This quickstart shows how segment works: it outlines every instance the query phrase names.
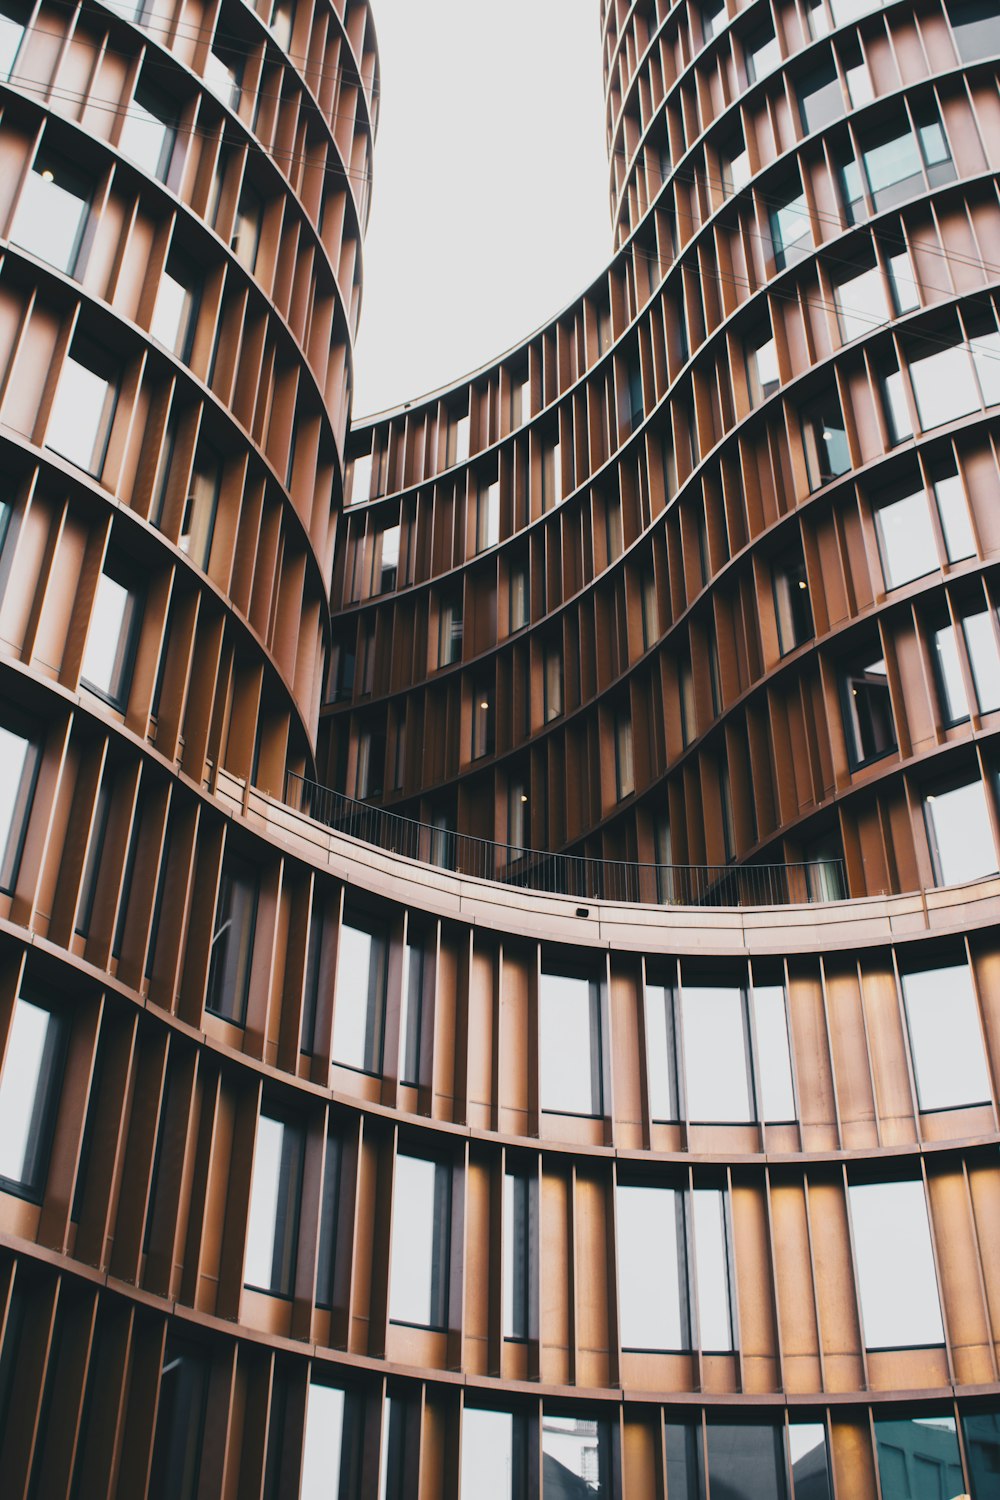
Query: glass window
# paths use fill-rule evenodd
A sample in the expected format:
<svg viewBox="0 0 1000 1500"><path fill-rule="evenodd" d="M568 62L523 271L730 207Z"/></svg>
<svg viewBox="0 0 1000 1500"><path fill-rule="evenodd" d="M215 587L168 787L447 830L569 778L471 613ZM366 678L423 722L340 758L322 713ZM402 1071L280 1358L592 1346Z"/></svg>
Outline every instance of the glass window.
<svg viewBox="0 0 1000 1500"><path fill-rule="evenodd" d="M353 1397L336 1387L311 1382L308 1389L299 1500L351 1500L360 1493L360 1445L362 1433L361 1413Z"/></svg>
<svg viewBox="0 0 1000 1500"><path fill-rule="evenodd" d="M978 708L981 714L1000 709L1000 654L997 643L995 612L988 610L983 610L966 616L961 623L973 676Z"/></svg>
<svg viewBox="0 0 1000 1500"><path fill-rule="evenodd" d="M507 832L508 858L515 859L523 853L527 840L527 830L528 815L527 811L528 795L524 782L514 778L508 785L508 828Z"/></svg>
<svg viewBox="0 0 1000 1500"><path fill-rule="evenodd" d="M178 545L197 567L205 571L209 562L223 474L223 464L221 456L211 444L202 441L197 450L190 481L189 492L185 499Z"/></svg>
<svg viewBox="0 0 1000 1500"><path fill-rule="evenodd" d="M206 1001L206 1010L238 1025L245 1025L259 884L256 869L242 857L227 849L221 874L212 942Z"/></svg>
<svg viewBox="0 0 1000 1500"><path fill-rule="evenodd" d="M341 928L337 960L337 974L331 1055L332 1062L362 1071L375 1073L381 1071L386 979L386 939L379 931L345 923Z"/></svg>
<svg viewBox="0 0 1000 1500"><path fill-rule="evenodd" d="M701 14L703 42L707 43L722 30L727 20L725 0L703 0L701 7Z"/></svg>
<svg viewBox="0 0 1000 1500"><path fill-rule="evenodd" d="M396 1159L391 1246L390 1288L390 1317L393 1321L433 1328L444 1328L446 1320L448 1283L448 1253L450 1206L450 1175L446 1166L423 1158L400 1154Z"/></svg>
<svg viewBox="0 0 1000 1500"><path fill-rule="evenodd" d="M44 1188L58 1096L62 1047L60 1023L51 1011L20 996L15 1003L0 1075L0 1188L37 1198Z"/></svg>
<svg viewBox="0 0 1000 1500"><path fill-rule="evenodd" d="M77 334L62 368L47 426L46 446L88 473L98 477L103 469L118 393L118 370L105 353L84 336Z"/></svg>
<svg viewBox="0 0 1000 1500"><path fill-rule="evenodd" d="M477 502L477 533L476 540L477 550L481 551L496 545L499 540L500 516L500 486L498 478L480 485Z"/></svg>
<svg viewBox="0 0 1000 1500"><path fill-rule="evenodd" d="M853 274L836 284L834 292L842 341L846 343L885 323L892 315L887 302L885 285L880 267L875 266Z"/></svg>
<svg viewBox="0 0 1000 1500"><path fill-rule="evenodd" d="M465 462L469 458L471 435L471 414L467 411L453 417L449 432L450 464Z"/></svg>
<svg viewBox="0 0 1000 1500"><path fill-rule="evenodd" d="M371 495L371 486L374 454L370 453L356 455L353 459L349 503L353 504L368 500Z"/></svg>
<svg viewBox="0 0 1000 1500"><path fill-rule="evenodd" d="M885 660L879 657L848 671L844 678L844 712L849 758L853 770L896 749L897 743Z"/></svg>
<svg viewBox="0 0 1000 1500"><path fill-rule="evenodd" d="M832 52L828 46L824 50L827 54L817 64L798 78L796 89L800 117L803 131L808 134L842 117L844 113L844 100Z"/></svg>
<svg viewBox="0 0 1000 1500"><path fill-rule="evenodd" d="M984 1051L979 1013L968 966L963 963L902 974L902 991L920 1110L925 1111L953 1108L990 1101L992 1093Z"/></svg>
<svg viewBox="0 0 1000 1500"><path fill-rule="evenodd" d="M687 1262L682 1194L671 1188L619 1185L616 1191L621 1344L626 1349L673 1351L691 1348L687 1295Z"/></svg>
<svg viewBox="0 0 1000 1500"><path fill-rule="evenodd" d="M400 552L401 528L398 522L393 525L385 527L377 536L375 544L375 556L377 560L375 571L375 592L380 594L393 590L397 583Z"/></svg>
<svg viewBox="0 0 1000 1500"><path fill-rule="evenodd" d="M241 57L231 52L216 40L210 50L205 63L204 78L207 85L219 100L234 111L238 110L240 101L243 67L243 61Z"/></svg>
<svg viewBox="0 0 1000 1500"><path fill-rule="evenodd" d="M646 1049L650 1114L654 1121L672 1121L679 1118L673 992L671 986L647 984L645 992ZM659 864L669 864L669 860L660 860Z"/></svg>
<svg viewBox="0 0 1000 1500"><path fill-rule="evenodd" d="M967 1412L962 1418L966 1452L972 1486L972 1493L976 1500L987 1499L996 1487L997 1477L1000 1473L1000 1410L986 1410L977 1412Z"/></svg>
<svg viewBox="0 0 1000 1500"><path fill-rule="evenodd" d="M173 105L154 87L141 78L125 114L118 144L121 153L147 174L163 181L167 180L176 136L177 118Z"/></svg>
<svg viewBox="0 0 1000 1500"><path fill-rule="evenodd" d="M875 97L871 78L858 38L848 38L843 41L840 50L841 64L843 68L851 106L856 109L869 102Z"/></svg>
<svg viewBox="0 0 1000 1500"><path fill-rule="evenodd" d="M473 693L471 754L474 760L495 753L495 716L493 698L493 690L490 685L480 683L474 687Z"/></svg>
<svg viewBox="0 0 1000 1500"><path fill-rule="evenodd" d="M909 126L891 125L868 137L869 143L862 153L864 169L875 210L879 211L924 190L924 180L921 156L917 141Z"/></svg>
<svg viewBox="0 0 1000 1500"><path fill-rule="evenodd" d="M511 565L509 585L509 630L512 635L528 624L528 570L525 563Z"/></svg>
<svg viewBox="0 0 1000 1500"><path fill-rule="evenodd" d="M965 1487L955 1419L945 1416L924 1416L919 1418L875 1419L875 1430L882 1500L909 1500L913 1497L961 1497Z"/></svg>
<svg viewBox="0 0 1000 1500"><path fill-rule="evenodd" d="M544 659L544 718L547 723L563 714L563 675L562 654L558 646L553 646L546 649Z"/></svg>
<svg viewBox="0 0 1000 1500"><path fill-rule="evenodd" d="M75 931L85 937L89 934L98 884L98 880L114 790L111 771L106 767L100 785L88 841L86 857L81 881ZM136 828L132 829L126 867L131 870L134 866ZM126 889L129 882L126 878Z"/></svg>
<svg viewBox="0 0 1000 1500"><path fill-rule="evenodd" d="M616 797L619 802L635 790L634 763L631 719L624 714L618 714L615 719L615 757Z"/></svg>
<svg viewBox="0 0 1000 1500"><path fill-rule="evenodd" d="M912 357L909 362L909 372L921 428L927 430L979 409L980 399L969 355L964 347L956 346Z"/></svg>
<svg viewBox="0 0 1000 1500"><path fill-rule="evenodd" d="M814 637L814 627L805 564L800 544L774 560L772 566L772 579L780 654L783 656Z"/></svg>
<svg viewBox="0 0 1000 1500"><path fill-rule="evenodd" d="M39 748L26 723L6 708L0 718L0 891L11 892L15 885L34 789L39 757Z"/></svg>
<svg viewBox="0 0 1000 1500"><path fill-rule="evenodd" d="M417 1085L420 1081L421 1045L423 1015L425 963L423 947L412 941L407 948L403 971L400 1022L400 1035L402 1039L401 1082Z"/></svg>
<svg viewBox="0 0 1000 1500"><path fill-rule="evenodd" d="M773 70L782 61L772 22L768 22L748 33L744 39L744 55L748 82L752 83L761 79Z"/></svg>
<svg viewBox="0 0 1000 1500"><path fill-rule="evenodd" d="M993 326L990 318L990 326L983 331L970 334L969 342L975 371L982 394L983 404L987 406L994 405L1000 402L1000 334Z"/></svg>
<svg viewBox="0 0 1000 1500"><path fill-rule="evenodd" d="M830 32L830 21L823 0L806 0L806 13L809 37L813 40L819 40Z"/></svg>
<svg viewBox="0 0 1000 1500"><path fill-rule="evenodd" d="M589 1116L601 1115L602 1107L602 1061L599 983L590 979L544 972L541 976L539 1029L540 1043L540 1094L542 1110Z"/></svg>
<svg viewBox="0 0 1000 1500"><path fill-rule="evenodd" d="M91 206L93 183L85 174L43 144L38 150L32 168L25 181L10 234L12 242L70 276L74 274ZM4 35L0 29L0 47ZM4 70L0 60L0 77ZM0 12L0 28L4 22Z"/></svg>
<svg viewBox="0 0 1000 1500"><path fill-rule="evenodd" d="M918 284L908 252L904 250L886 258L894 309L898 316L919 307L920 303Z"/></svg>
<svg viewBox="0 0 1000 1500"><path fill-rule="evenodd" d="M438 656L439 666L447 666L460 660L462 655L463 623L462 603L459 595L442 599L439 612L439 643Z"/></svg>
<svg viewBox="0 0 1000 1500"><path fill-rule="evenodd" d="M944 536L946 553L949 561L956 562L976 554L976 544L962 481L956 472L940 475L933 482L933 490Z"/></svg>
<svg viewBox="0 0 1000 1500"><path fill-rule="evenodd" d="M542 1461L543 1471L542 1500L563 1500L570 1496L590 1500L612 1500L612 1485L610 1467L610 1433L605 1423L578 1417L560 1417L544 1411L542 1421Z"/></svg>
<svg viewBox="0 0 1000 1500"><path fill-rule="evenodd" d="M506 1339L526 1340L531 1326L531 1269L534 1261L537 1230L534 1218L532 1180L526 1173L507 1170L504 1181L504 1237L503 1334Z"/></svg>
<svg viewBox="0 0 1000 1500"><path fill-rule="evenodd" d="M780 376L776 343L772 330L768 327L749 340L746 346L746 360L751 404L755 405L771 396L780 387Z"/></svg>
<svg viewBox="0 0 1000 1500"><path fill-rule="evenodd" d="M159 285L150 329L152 336L182 360L188 360L200 287L200 276L193 263L182 253L175 250L170 253Z"/></svg>
<svg viewBox="0 0 1000 1500"><path fill-rule="evenodd" d="M258 1118L249 1208L244 1276L246 1286L287 1298L292 1292L304 1153L304 1136L300 1128L276 1116L262 1112Z"/></svg>
<svg viewBox="0 0 1000 1500"><path fill-rule="evenodd" d="M968 708L958 649L955 626L949 624L933 631L931 636L933 665L943 717L946 724L953 724L968 717Z"/></svg>
<svg viewBox="0 0 1000 1500"><path fill-rule="evenodd" d="M822 1422L792 1422L788 1426L788 1434L793 1484L796 1500L834 1500L826 1431Z"/></svg>
<svg viewBox="0 0 1000 1500"><path fill-rule="evenodd" d="M948 0L947 9L954 35L958 56L963 61L972 61L994 55L997 49L997 34L1000 21L1000 6L996 0Z"/></svg>
<svg viewBox="0 0 1000 1500"><path fill-rule="evenodd" d="M557 434L553 434L543 441L541 467L541 507L543 512L563 498L563 476L561 454L561 445Z"/></svg>
<svg viewBox="0 0 1000 1500"><path fill-rule="evenodd" d="M255 270L263 217L264 205L262 195L248 182L243 182L230 244L238 262L252 275Z"/></svg>
<svg viewBox="0 0 1000 1500"><path fill-rule="evenodd" d="M287 51L290 45L293 29L295 11L294 0L273 0L273 4L264 0L263 9L266 21L278 45Z"/></svg>
<svg viewBox="0 0 1000 1500"><path fill-rule="evenodd" d="M998 868L985 785L977 778L965 784L929 793L924 798L924 810L937 885L944 886L971 881L996 872Z"/></svg>
<svg viewBox="0 0 1000 1500"><path fill-rule="evenodd" d="M917 1347L942 1343L944 1338L924 1189L920 1180L849 1185L849 1197L864 1336L867 1348Z"/></svg>
<svg viewBox="0 0 1000 1500"><path fill-rule="evenodd" d="M156 1411L156 1428L152 1459L149 1500L196 1500L201 1478L203 1444L210 1369L208 1357L199 1347L181 1336L169 1333L165 1346Z"/></svg>
<svg viewBox="0 0 1000 1500"><path fill-rule="evenodd" d="M322 1194L320 1209L320 1230L317 1263L316 1301L318 1306L332 1307L334 1303L338 1218L340 1196L341 1142L335 1131L331 1130L326 1139Z"/></svg>
<svg viewBox="0 0 1000 1500"><path fill-rule="evenodd" d="M141 610L140 595L129 577L130 571L119 559L108 557L99 579L91 616L81 670L81 684L105 699L114 707L124 710L128 698Z"/></svg>
<svg viewBox="0 0 1000 1500"><path fill-rule="evenodd" d="M5 80L9 77L14 66L25 30L26 13L21 11L14 0L3 0L0 4L0 79Z"/></svg>
<svg viewBox="0 0 1000 1500"><path fill-rule="evenodd" d="M845 473L851 468L851 457L839 398L834 388L806 403L802 411L802 430L808 482L811 492Z"/></svg>
<svg viewBox="0 0 1000 1500"><path fill-rule="evenodd" d="M755 985L751 991L751 998L759 1075L757 1085L759 1118L765 1121L790 1121L796 1118L784 985Z"/></svg>
<svg viewBox="0 0 1000 1500"><path fill-rule="evenodd" d="M744 993L740 988L684 984L682 988L682 1024L686 1115L689 1120L701 1122L745 1122L754 1118L750 1089L749 1049L745 1021Z"/></svg>
<svg viewBox="0 0 1000 1500"><path fill-rule="evenodd" d="M524 1492L524 1445L518 1425L511 1413L479 1409L467 1406L463 1409L462 1428L462 1451L459 1500L519 1500Z"/></svg>
<svg viewBox="0 0 1000 1500"><path fill-rule="evenodd" d="M770 230L776 269L780 270L802 258L811 246L811 229L808 204L804 192L799 190L785 202L769 209Z"/></svg>
<svg viewBox="0 0 1000 1500"><path fill-rule="evenodd" d="M725 193L730 195L742 189L751 177L751 162L742 131L726 143L720 150L720 162L722 186ZM686 328L683 303L679 302L677 306L680 325L680 338L682 358L686 359L688 355Z"/></svg>
<svg viewBox="0 0 1000 1500"><path fill-rule="evenodd" d="M913 429L905 394L902 373L894 362L883 366L877 376L887 428L890 445L895 446L912 436Z"/></svg>
<svg viewBox="0 0 1000 1500"><path fill-rule="evenodd" d="M875 512L876 529L886 586L889 591L936 570L941 565L925 491L922 486L879 504Z"/></svg>
<svg viewBox="0 0 1000 1500"><path fill-rule="evenodd" d="M782 1428L774 1423L727 1422L719 1419L710 1419L707 1424L708 1469L711 1493L742 1498L751 1494L773 1500L787 1500L788 1493ZM753 1476L753 1490L748 1490L749 1476Z"/></svg>
<svg viewBox="0 0 1000 1500"><path fill-rule="evenodd" d="M726 1195L722 1190L699 1188L692 1193L695 1269L697 1281L697 1311L700 1347L704 1351L727 1351L733 1348L733 1336L727 1228Z"/></svg>

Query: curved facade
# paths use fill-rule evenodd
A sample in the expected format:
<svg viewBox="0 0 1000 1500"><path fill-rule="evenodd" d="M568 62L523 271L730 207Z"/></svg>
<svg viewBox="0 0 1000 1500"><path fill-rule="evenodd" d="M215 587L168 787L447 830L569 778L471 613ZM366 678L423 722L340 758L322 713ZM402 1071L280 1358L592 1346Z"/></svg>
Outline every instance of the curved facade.
<svg viewBox="0 0 1000 1500"><path fill-rule="evenodd" d="M602 20L616 253L606 277L523 347L451 389L347 431L378 85L374 29L365 0L264 6L20 9L0 0L0 439L6 460L0 621L0 1462L5 1496L433 1500L909 1500L920 1493L990 1500L1000 1468L1000 917L995 746L1000 700L996 582L1000 341L990 236L999 225L998 14L987 4L722 6L605 5ZM657 906L542 896L408 859L332 831L298 810L301 779L514 847L642 859L665 872ZM670 866L813 860L811 902L780 908L676 907Z"/></svg>

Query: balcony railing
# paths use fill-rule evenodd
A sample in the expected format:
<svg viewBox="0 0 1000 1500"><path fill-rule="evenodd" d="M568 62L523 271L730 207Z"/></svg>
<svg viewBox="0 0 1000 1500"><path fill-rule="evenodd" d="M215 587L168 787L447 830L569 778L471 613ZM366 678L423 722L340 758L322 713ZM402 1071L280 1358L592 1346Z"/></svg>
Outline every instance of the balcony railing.
<svg viewBox="0 0 1000 1500"><path fill-rule="evenodd" d="M466 835L438 825L420 822L353 798L289 772L286 787L286 803L335 831L386 851L463 875L544 893L586 899L655 905L741 907L782 905L840 900L848 895L842 859L783 864L707 865L657 864L545 852Z"/></svg>

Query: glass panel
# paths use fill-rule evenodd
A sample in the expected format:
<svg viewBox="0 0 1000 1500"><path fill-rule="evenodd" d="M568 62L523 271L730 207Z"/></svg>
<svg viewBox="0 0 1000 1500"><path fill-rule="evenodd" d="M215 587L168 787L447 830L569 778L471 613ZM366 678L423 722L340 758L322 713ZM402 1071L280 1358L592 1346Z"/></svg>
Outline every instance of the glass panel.
<svg viewBox="0 0 1000 1500"><path fill-rule="evenodd" d="M897 745L886 666L882 658L853 670L845 677L844 700L849 756L853 768L857 768L892 751Z"/></svg>
<svg viewBox="0 0 1000 1500"><path fill-rule="evenodd" d="M733 1347L728 1258L725 1193L714 1189L696 1189L692 1195L694 1226L694 1243L700 1347L703 1351L727 1351Z"/></svg>
<svg viewBox="0 0 1000 1500"><path fill-rule="evenodd" d="M514 1500L514 1420L510 1413L483 1410L466 1406L464 1410L462 1424L462 1454L459 1500Z"/></svg>
<svg viewBox="0 0 1000 1500"><path fill-rule="evenodd" d="M754 1425L710 1420L707 1426L709 1483L712 1495L720 1493L729 1500L786 1500L787 1490L782 1428L775 1424Z"/></svg>
<svg viewBox="0 0 1000 1500"><path fill-rule="evenodd" d="M43 145L39 150L32 168L26 179L11 230L11 241L36 255L51 266L73 275L91 203L92 183L84 174ZM0 58L0 77L4 70ZM4 38L0 30L0 48ZM0 14L0 28L4 20Z"/></svg>
<svg viewBox="0 0 1000 1500"><path fill-rule="evenodd" d="M202 442L199 446L192 472L189 493L185 501L178 544L179 548L189 556L196 566L204 570L208 567L221 486L223 469L221 457L210 444Z"/></svg>
<svg viewBox="0 0 1000 1500"><path fill-rule="evenodd" d="M781 985L755 986L751 992L759 1069L758 1090L758 1115L765 1121L790 1121L796 1118L784 989Z"/></svg>
<svg viewBox="0 0 1000 1500"><path fill-rule="evenodd" d="M958 1500L966 1493L955 1421L949 1416L907 1419L876 1420L875 1427L882 1500L948 1500Z"/></svg>
<svg viewBox="0 0 1000 1500"><path fill-rule="evenodd" d="M701 1422L665 1422L665 1437L667 1472L667 1489L669 1500L704 1500L704 1465Z"/></svg>
<svg viewBox="0 0 1000 1500"><path fill-rule="evenodd" d="M385 985L385 941L381 935L345 923L341 930L338 956L331 1058L335 1063L369 1072L378 1072L382 1065L382 1039Z"/></svg>
<svg viewBox="0 0 1000 1500"><path fill-rule="evenodd" d="M207 1357L199 1348L171 1334L166 1343L159 1390L156 1430L151 1469L150 1500L195 1500L199 1490L205 1414L208 1392L209 1366Z"/></svg>
<svg viewBox="0 0 1000 1500"><path fill-rule="evenodd" d="M773 586L780 652L783 656L814 636L814 628L805 563L800 551L795 551L775 560L772 569Z"/></svg>
<svg viewBox="0 0 1000 1500"><path fill-rule="evenodd" d="M403 991L401 999L400 1032L402 1040L401 1081L415 1085L420 1083L420 1066L424 973L424 950L416 945L409 945L403 969Z"/></svg>
<svg viewBox="0 0 1000 1500"><path fill-rule="evenodd" d="M887 589L891 590L937 569L940 563L925 491L921 488L912 493L878 507L875 513L876 525Z"/></svg>
<svg viewBox="0 0 1000 1500"><path fill-rule="evenodd" d="M222 103L233 110L238 110L241 92L242 64L240 59L226 55L214 44L207 57L204 70L205 83Z"/></svg>
<svg viewBox="0 0 1000 1500"><path fill-rule="evenodd" d="M974 1500L989 1500L990 1495L996 1492L1000 1467L1000 1410L970 1413L963 1416L963 1427L966 1451Z"/></svg>
<svg viewBox="0 0 1000 1500"><path fill-rule="evenodd" d="M682 987L682 1023L686 1116L691 1121L730 1122L750 1121L754 1118L750 1095L747 1042L745 1027L743 990L733 987L690 986L685 983Z"/></svg>
<svg viewBox="0 0 1000 1500"><path fill-rule="evenodd" d="M336 1240L340 1187L341 1144L338 1136L331 1131L326 1140L321 1206L317 1272L317 1306L332 1307L334 1303L336 1256Z"/></svg>
<svg viewBox="0 0 1000 1500"><path fill-rule="evenodd" d="M649 1109L653 1120L672 1121L679 1117L677 1097L675 1040L672 991L669 986L647 985L645 994L646 1046L648 1077ZM670 860L660 860L659 864L667 864Z"/></svg>
<svg viewBox="0 0 1000 1500"><path fill-rule="evenodd" d="M849 1194L859 1290L865 1341L868 1348L916 1347L941 1343L944 1338L923 1185L919 1180L850 1185Z"/></svg>
<svg viewBox="0 0 1000 1500"><path fill-rule="evenodd" d="M725 0L704 0L701 11L703 41L707 43L723 29L727 18Z"/></svg>
<svg viewBox="0 0 1000 1500"><path fill-rule="evenodd" d="M984 1052L979 1013L966 963L902 975L902 988L919 1104L925 1112L990 1101L991 1095L990 1081Z"/></svg>
<svg viewBox="0 0 1000 1500"><path fill-rule="evenodd" d="M877 210L912 193L922 190L924 180L920 153L912 131L907 128L897 135L870 147L862 153L870 190Z"/></svg>
<svg viewBox="0 0 1000 1500"><path fill-rule="evenodd" d="M24 831L26 827L38 758L37 747L31 739L0 722L0 890L11 891L16 879Z"/></svg>
<svg viewBox="0 0 1000 1500"><path fill-rule="evenodd" d="M686 1315L686 1296L682 1297L682 1276L686 1279L683 1256L683 1219L680 1196L674 1189L618 1185L617 1196L620 1320L620 1335L623 1348L651 1350L679 1350L691 1347Z"/></svg>
<svg viewBox="0 0 1000 1500"><path fill-rule="evenodd" d="M237 1025L243 1025L245 1021L257 903L258 883L256 871L248 862L233 854L226 853L220 883L212 945L206 1004L208 1010Z"/></svg>
<svg viewBox="0 0 1000 1500"><path fill-rule="evenodd" d="M107 566L99 578L81 671L81 683L120 708L124 707L131 675L132 659L138 604L136 593L108 570Z"/></svg>
<svg viewBox="0 0 1000 1500"><path fill-rule="evenodd" d="M193 317L197 299L197 274L185 258L172 253L169 258L159 286L150 329L152 336L183 360L189 354L189 338L193 328Z"/></svg>
<svg viewBox="0 0 1000 1500"><path fill-rule="evenodd" d="M885 370L879 379L890 443L896 445L912 435L913 430L906 399L901 370L897 368Z"/></svg>
<svg viewBox="0 0 1000 1500"><path fill-rule="evenodd" d="M545 1110L591 1116L600 1114L602 1106L601 1070L601 1050L598 985L587 979L545 973L541 977L539 1032L540 1038L541 1108Z"/></svg>
<svg viewBox="0 0 1000 1500"><path fill-rule="evenodd" d="M1000 655L997 645L994 611L984 610L964 617L962 624L973 676L978 707L981 714L1000 709Z"/></svg>
<svg viewBox="0 0 1000 1500"><path fill-rule="evenodd" d="M118 391L106 363L84 340L74 339L72 351L67 357L61 372L47 427L46 446L88 473L99 476L103 465Z"/></svg>
<svg viewBox="0 0 1000 1500"><path fill-rule="evenodd" d="M529 1336L531 1245L531 1180L524 1174L507 1171L504 1182L504 1242L503 1253L504 1275L503 1333L508 1339L525 1339Z"/></svg>
<svg viewBox="0 0 1000 1500"><path fill-rule="evenodd" d="M300 1500L337 1500L341 1493L341 1476L345 1407L345 1392L334 1387L309 1384L303 1450Z"/></svg>
<svg viewBox="0 0 1000 1500"><path fill-rule="evenodd" d="M920 303L918 286L908 252L904 250L888 257L887 260L894 306L897 314L903 314L918 307Z"/></svg>
<svg viewBox="0 0 1000 1500"><path fill-rule="evenodd" d="M249 1211L244 1279L247 1285L280 1295L288 1295L291 1291L300 1191L302 1156L302 1133L281 1120L262 1114L258 1120Z"/></svg>
<svg viewBox="0 0 1000 1500"><path fill-rule="evenodd" d="M933 663L945 722L951 724L968 717L968 709L958 650L955 626L949 625L932 632Z"/></svg>
<svg viewBox="0 0 1000 1500"><path fill-rule="evenodd" d="M970 338L974 366L982 393L984 404L988 406L1000 403L1000 333L993 331Z"/></svg>
<svg viewBox="0 0 1000 1500"><path fill-rule="evenodd" d="M957 473L937 479L933 486L949 561L955 562L976 554L976 545L962 482Z"/></svg>
<svg viewBox="0 0 1000 1500"><path fill-rule="evenodd" d="M251 275L255 270L263 213L263 198L250 183L244 183L241 192L232 237L230 242L237 259Z"/></svg>
<svg viewBox="0 0 1000 1500"><path fill-rule="evenodd" d="M445 1321L447 1288L448 1200L448 1173L442 1165L421 1158L399 1155L396 1160L390 1269L390 1318L394 1321L428 1327L442 1327Z"/></svg>
<svg viewBox="0 0 1000 1500"><path fill-rule="evenodd" d="M603 1423L583 1418L560 1417L545 1413L542 1422L543 1478L542 1500L564 1500L570 1496L575 1500L611 1500L608 1430Z"/></svg>
<svg viewBox="0 0 1000 1500"><path fill-rule="evenodd" d="M350 493L350 503L357 503L370 499L373 462L373 453L358 454L353 460L351 488Z"/></svg>
<svg viewBox="0 0 1000 1500"><path fill-rule="evenodd" d="M835 295L842 338L845 343L885 323L891 315L887 302L884 282L880 269L875 266L836 285Z"/></svg>
<svg viewBox="0 0 1000 1500"><path fill-rule="evenodd" d="M772 333L768 329L762 342L748 345L747 360L751 401L755 404L769 397L780 387L780 378L776 343Z"/></svg>
<svg viewBox="0 0 1000 1500"><path fill-rule="evenodd" d="M0 1080L0 1179L30 1192L38 1190L44 1171L54 1098L54 1069L58 1040L58 1025L51 1011L18 997L15 1004Z"/></svg>
<svg viewBox="0 0 1000 1500"><path fill-rule="evenodd" d="M947 8L953 30L959 58L963 61L971 61L995 55L997 48L998 24L1000 20L1000 7L997 0L949 0Z"/></svg>
<svg viewBox="0 0 1000 1500"><path fill-rule="evenodd" d="M744 50L748 80L754 82L764 77L781 63L780 52L772 24L748 34L744 41Z"/></svg>
<svg viewBox="0 0 1000 1500"><path fill-rule="evenodd" d="M788 1429L789 1447L791 1459L793 1486L796 1500L833 1500L833 1494L826 1432L823 1423L791 1422Z"/></svg>
<svg viewBox="0 0 1000 1500"><path fill-rule="evenodd" d="M964 348L953 347L910 360L909 369L921 427L926 430L979 409L980 399L968 354Z"/></svg>
<svg viewBox="0 0 1000 1500"><path fill-rule="evenodd" d="M819 64L800 76L797 86L798 104L803 131L808 134L842 117L844 113L844 100L832 54L828 48L824 49L828 55Z"/></svg>
<svg viewBox="0 0 1000 1500"><path fill-rule="evenodd" d="M175 136L176 118L170 106L155 90L141 79L125 114L118 146L123 155L148 174L165 182L169 170Z"/></svg>
<svg viewBox="0 0 1000 1500"><path fill-rule="evenodd" d="M939 885L961 884L997 872L998 867L985 788L981 780L977 779L962 786L926 795L924 807Z"/></svg>
<svg viewBox="0 0 1000 1500"><path fill-rule="evenodd" d="M803 412L802 423L808 479L811 491L850 470L851 461L845 426L838 396L833 391L809 404Z"/></svg>

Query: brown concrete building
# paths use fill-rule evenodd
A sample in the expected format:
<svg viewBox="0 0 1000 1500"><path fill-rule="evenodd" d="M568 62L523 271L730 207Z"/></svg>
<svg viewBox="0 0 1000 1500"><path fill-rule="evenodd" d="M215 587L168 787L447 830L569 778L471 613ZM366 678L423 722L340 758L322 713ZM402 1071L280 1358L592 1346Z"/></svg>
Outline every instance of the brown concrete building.
<svg viewBox="0 0 1000 1500"><path fill-rule="evenodd" d="M992 1500L1000 1491L1000 771L998 194L1000 17L994 0L756 0L602 5L615 255L600 281L523 346L453 387L349 431L351 365L380 83L367 0L188 5L0 0L0 1186L0 1486L5 1500L554 1500Z"/></svg>

